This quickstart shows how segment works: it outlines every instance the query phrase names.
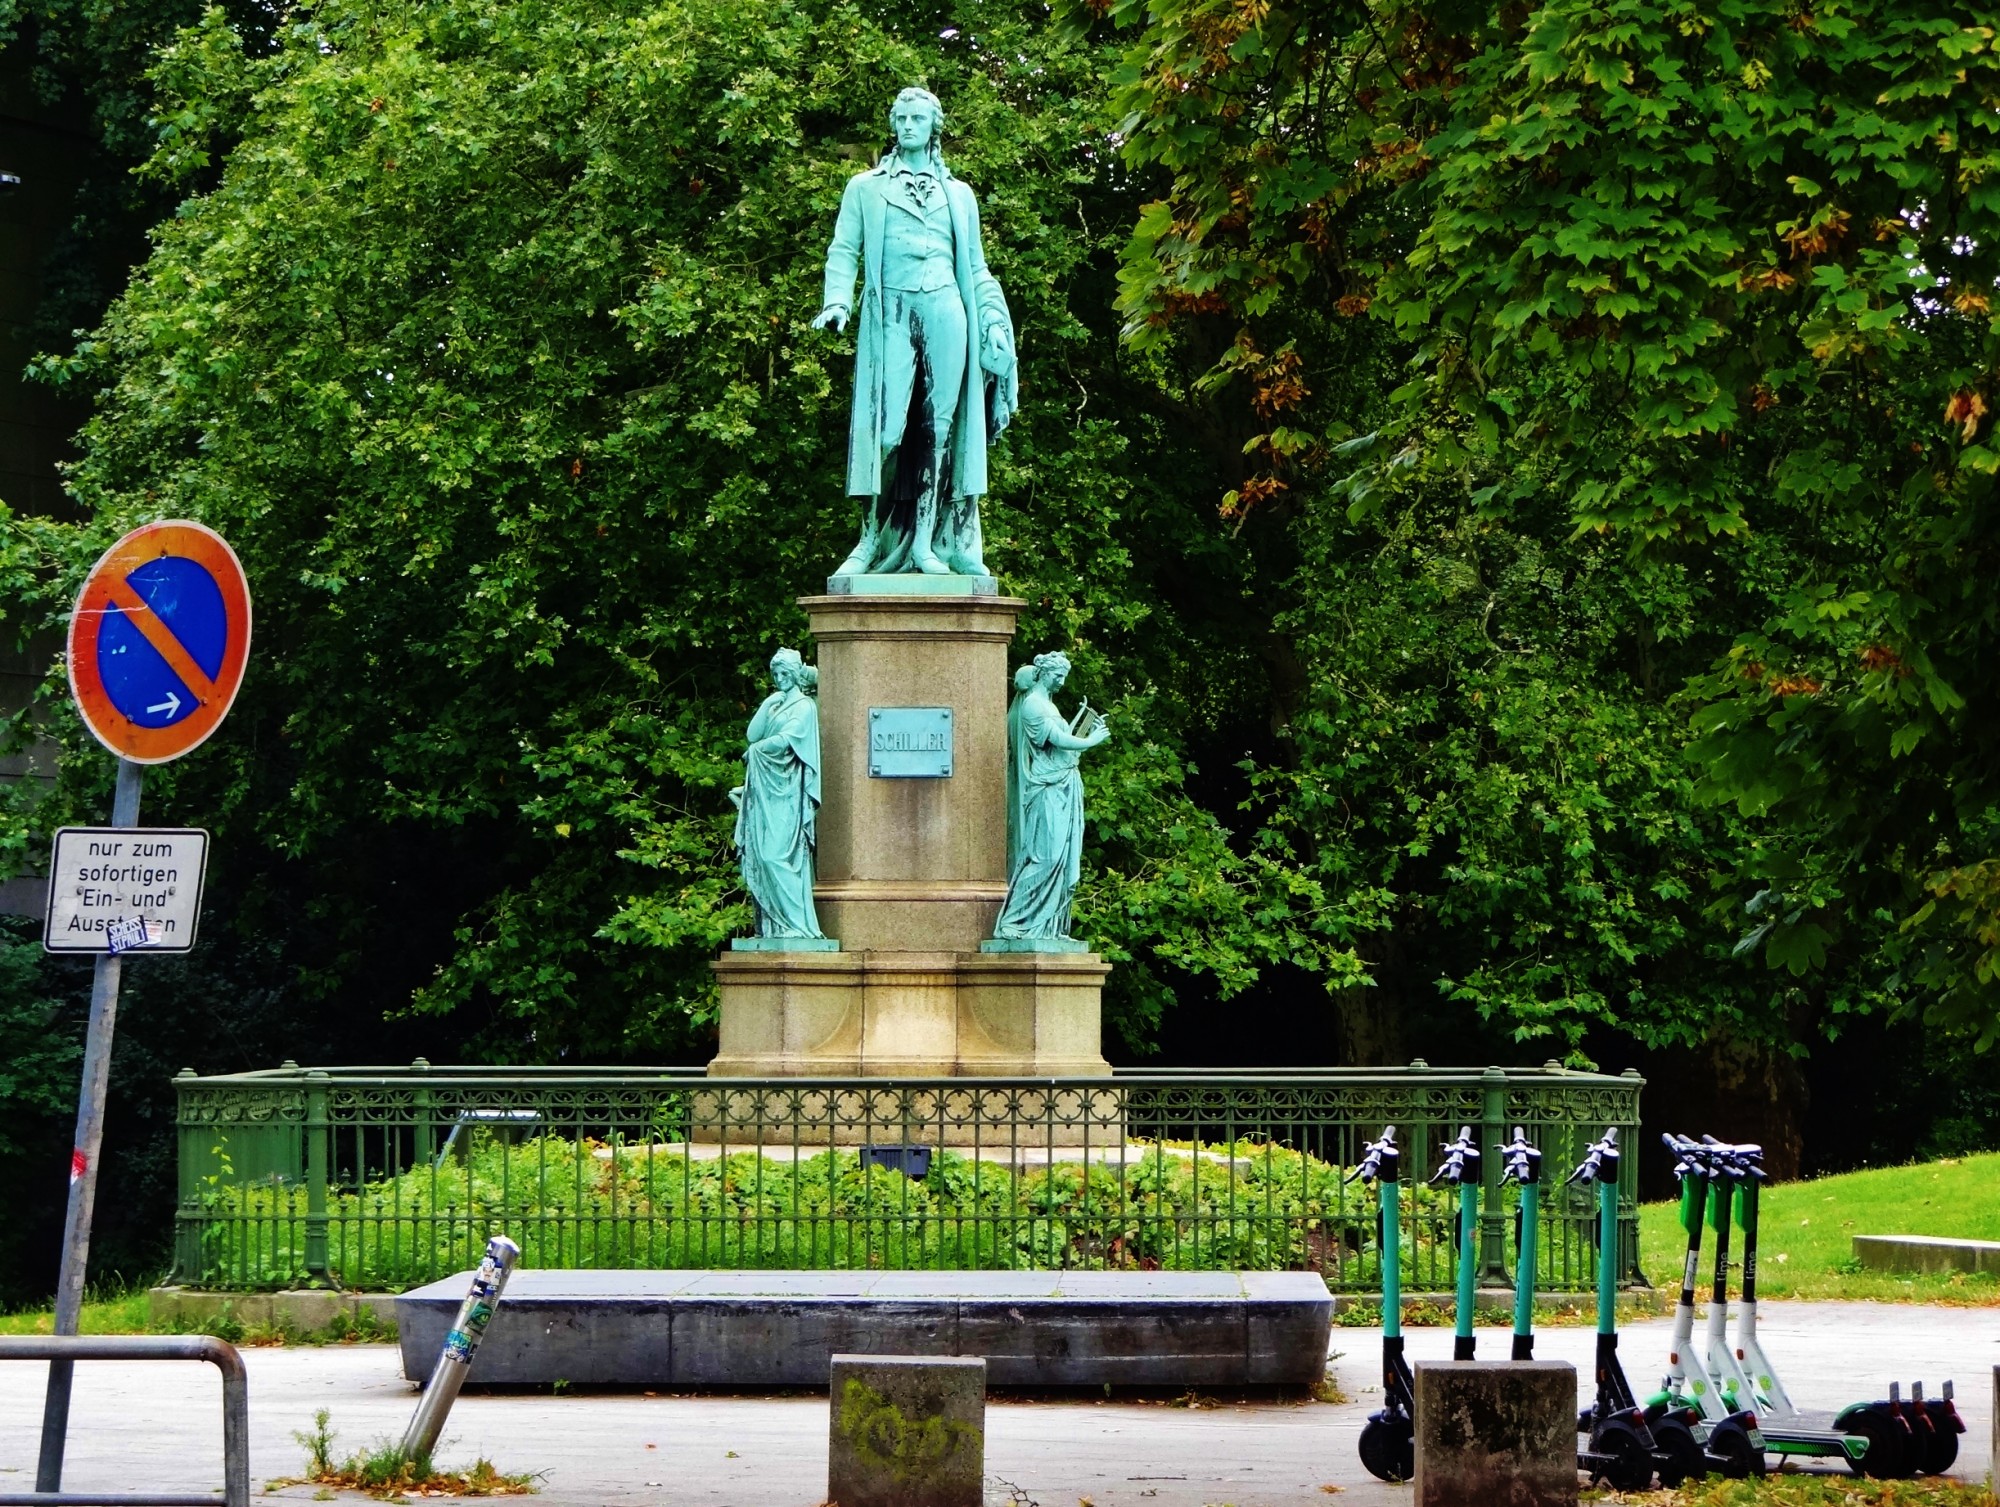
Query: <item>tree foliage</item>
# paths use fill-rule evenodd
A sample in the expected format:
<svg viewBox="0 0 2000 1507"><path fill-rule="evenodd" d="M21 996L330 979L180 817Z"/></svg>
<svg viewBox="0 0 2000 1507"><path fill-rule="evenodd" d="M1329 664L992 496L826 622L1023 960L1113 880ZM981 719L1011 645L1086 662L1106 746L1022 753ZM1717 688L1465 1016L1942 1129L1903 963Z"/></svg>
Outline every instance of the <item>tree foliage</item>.
<svg viewBox="0 0 2000 1507"><path fill-rule="evenodd" d="M453 1012L499 1055L645 1053L687 1041L709 1012L708 956L748 919L725 844L741 734L772 648L805 637L796 603L842 554L855 517L838 490L850 361L840 341L806 327L841 185L881 149L887 100L915 79L949 100L952 166L980 189L994 266L1015 304L1031 386L1004 448L987 528L990 556L1028 606L1021 648L1066 645L1122 735L1092 771L1093 878L1080 903L1085 930L1121 963L1117 1016L1140 1042L1182 976L1238 990L1274 955L1352 974L1340 930L1298 901L1311 884L1228 832L1186 793L1190 712L1242 694L1214 682L1239 658L1208 607L1245 591L1244 573L1202 511L1191 444L1141 399L1106 313L1110 260L1135 201L1097 131L1090 83L1103 55L1003 6L934 15L848 4L353 3L302 12L257 56L214 9L161 55L157 177L199 173L235 137L218 181L157 230L152 257L100 330L44 374L97 403L72 486L95 520L70 550L58 599L94 548L145 517L193 515L221 529L246 561L258 604L257 648L245 696L213 750L155 782L168 807L213 821L236 878L233 922L248 934L285 934L305 997Z"/></svg>
<svg viewBox="0 0 2000 1507"><path fill-rule="evenodd" d="M1748 915L1741 942L1840 1007L1892 997L1996 1034L1996 735L1992 597L1996 459L1989 412L2000 345L2000 62L1990 18L1960 4L1645 1L1436 6L1157 0L1097 9L1137 28L1118 81L1129 157L1172 174L1171 190L1144 210L1126 260L1122 305L1140 343L1172 344L1190 324L1222 320L1237 331L1212 380L1238 380L1267 421L1247 445L1258 464L1224 502L1237 515L1292 497L1304 508L1342 507L1352 525L1442 494L1485 527L1534 533L1582 568L1599 536L1620 541L1632 584L1682 577L1665 597L1624 602L1634 637L1686 642L1697 798L1733 807L1705 823L1735 835L1709 848ZM1403 341L1401 379L1372 417L1315 393L1312 373L1346 320Z"/></svg>

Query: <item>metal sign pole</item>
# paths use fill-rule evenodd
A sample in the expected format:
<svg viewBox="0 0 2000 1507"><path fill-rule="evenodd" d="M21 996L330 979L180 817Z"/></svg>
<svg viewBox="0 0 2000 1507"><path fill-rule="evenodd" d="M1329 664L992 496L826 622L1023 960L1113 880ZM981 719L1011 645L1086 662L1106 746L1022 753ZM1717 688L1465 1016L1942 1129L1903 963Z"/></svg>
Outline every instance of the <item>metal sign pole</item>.
<svg viewBox="0 0 2000 1507"><path fill-rule="evenodd" d="M96 959L89 1016L54 1323L55 1335L77 1335L83 1301L122 960L117 953L108 953ZM60 1492L63 1468L74 1361L61 1359L50 1361L36 1490L42 1492ZM118 759L112 826L130 829L138 824L143 766L123 758Z"/></svg>

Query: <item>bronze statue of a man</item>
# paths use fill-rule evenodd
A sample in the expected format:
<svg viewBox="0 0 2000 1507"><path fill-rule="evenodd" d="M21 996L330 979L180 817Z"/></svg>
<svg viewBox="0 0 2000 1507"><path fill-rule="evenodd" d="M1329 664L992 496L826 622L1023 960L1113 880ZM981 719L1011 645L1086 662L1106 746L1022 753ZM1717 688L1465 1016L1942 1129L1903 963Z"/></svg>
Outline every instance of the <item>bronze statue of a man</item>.
<svg viewBox="0 0 2000 1507"><path fill-rule="evenodd" d="M845 330L858 273L861 285L847 491L864 502L862 537L835 575L911 572L986 576L977 499L987 491L987 445L1018 407L1018 375L1011 316L1001 288L986 266L974 196L944 165L939 145L945 117L934 94L912 87L899 92L889 114L893 145L875 167L857 175L846 186L825 268L822 306L813 327Z"/></svg>

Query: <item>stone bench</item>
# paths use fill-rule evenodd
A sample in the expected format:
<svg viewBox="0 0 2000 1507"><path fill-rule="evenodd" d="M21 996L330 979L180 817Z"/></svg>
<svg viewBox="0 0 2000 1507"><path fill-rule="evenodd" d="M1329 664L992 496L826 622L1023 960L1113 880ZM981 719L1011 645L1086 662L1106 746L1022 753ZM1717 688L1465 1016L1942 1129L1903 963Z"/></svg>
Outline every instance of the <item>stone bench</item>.
<svg viewBox="0 0 2000 1507"><path fill-rule="evenodd" d="M2000 1242L1908 1235L1853 1236L1853 1257L1866 1269L1906 1272L1936 1272L1951 1271L2000 1273Z"/></svg>
<svg viewBox="0 0 2000 1507"><path fill-rule="evenodd" d="M518 1271L512 1278L472 1366L469 1383L756 1387L827 1386L831 1356L840 1353L984 1357L989 1384L1002 1387L1139 1386L1156 1387L1309 1386L1323 1377L1334 1305L1319 1274L1290 1272L970 1271ZM404 1375L414 1381L428 1376L470 1279L465 1272L401 1295L396 1302Z"/></svg>

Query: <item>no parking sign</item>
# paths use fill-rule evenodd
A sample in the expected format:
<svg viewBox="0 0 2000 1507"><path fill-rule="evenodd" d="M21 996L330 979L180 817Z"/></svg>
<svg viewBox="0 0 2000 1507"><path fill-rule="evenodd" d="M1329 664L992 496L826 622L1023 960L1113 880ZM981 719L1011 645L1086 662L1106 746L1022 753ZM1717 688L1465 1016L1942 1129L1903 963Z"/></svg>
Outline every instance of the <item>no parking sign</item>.
<svg viewBox="0 0 2000 1507"><path fill-rule="evenodd" d="M68 644L68 673L73 694L88 729L111 751L135 764L160 764L180 757L210 737L230 708L243 679L252 631L248 584L234 551L217 533L193 521L166 521L147 525L124 536L101 557L86 579L72 616Z"/></svg>

